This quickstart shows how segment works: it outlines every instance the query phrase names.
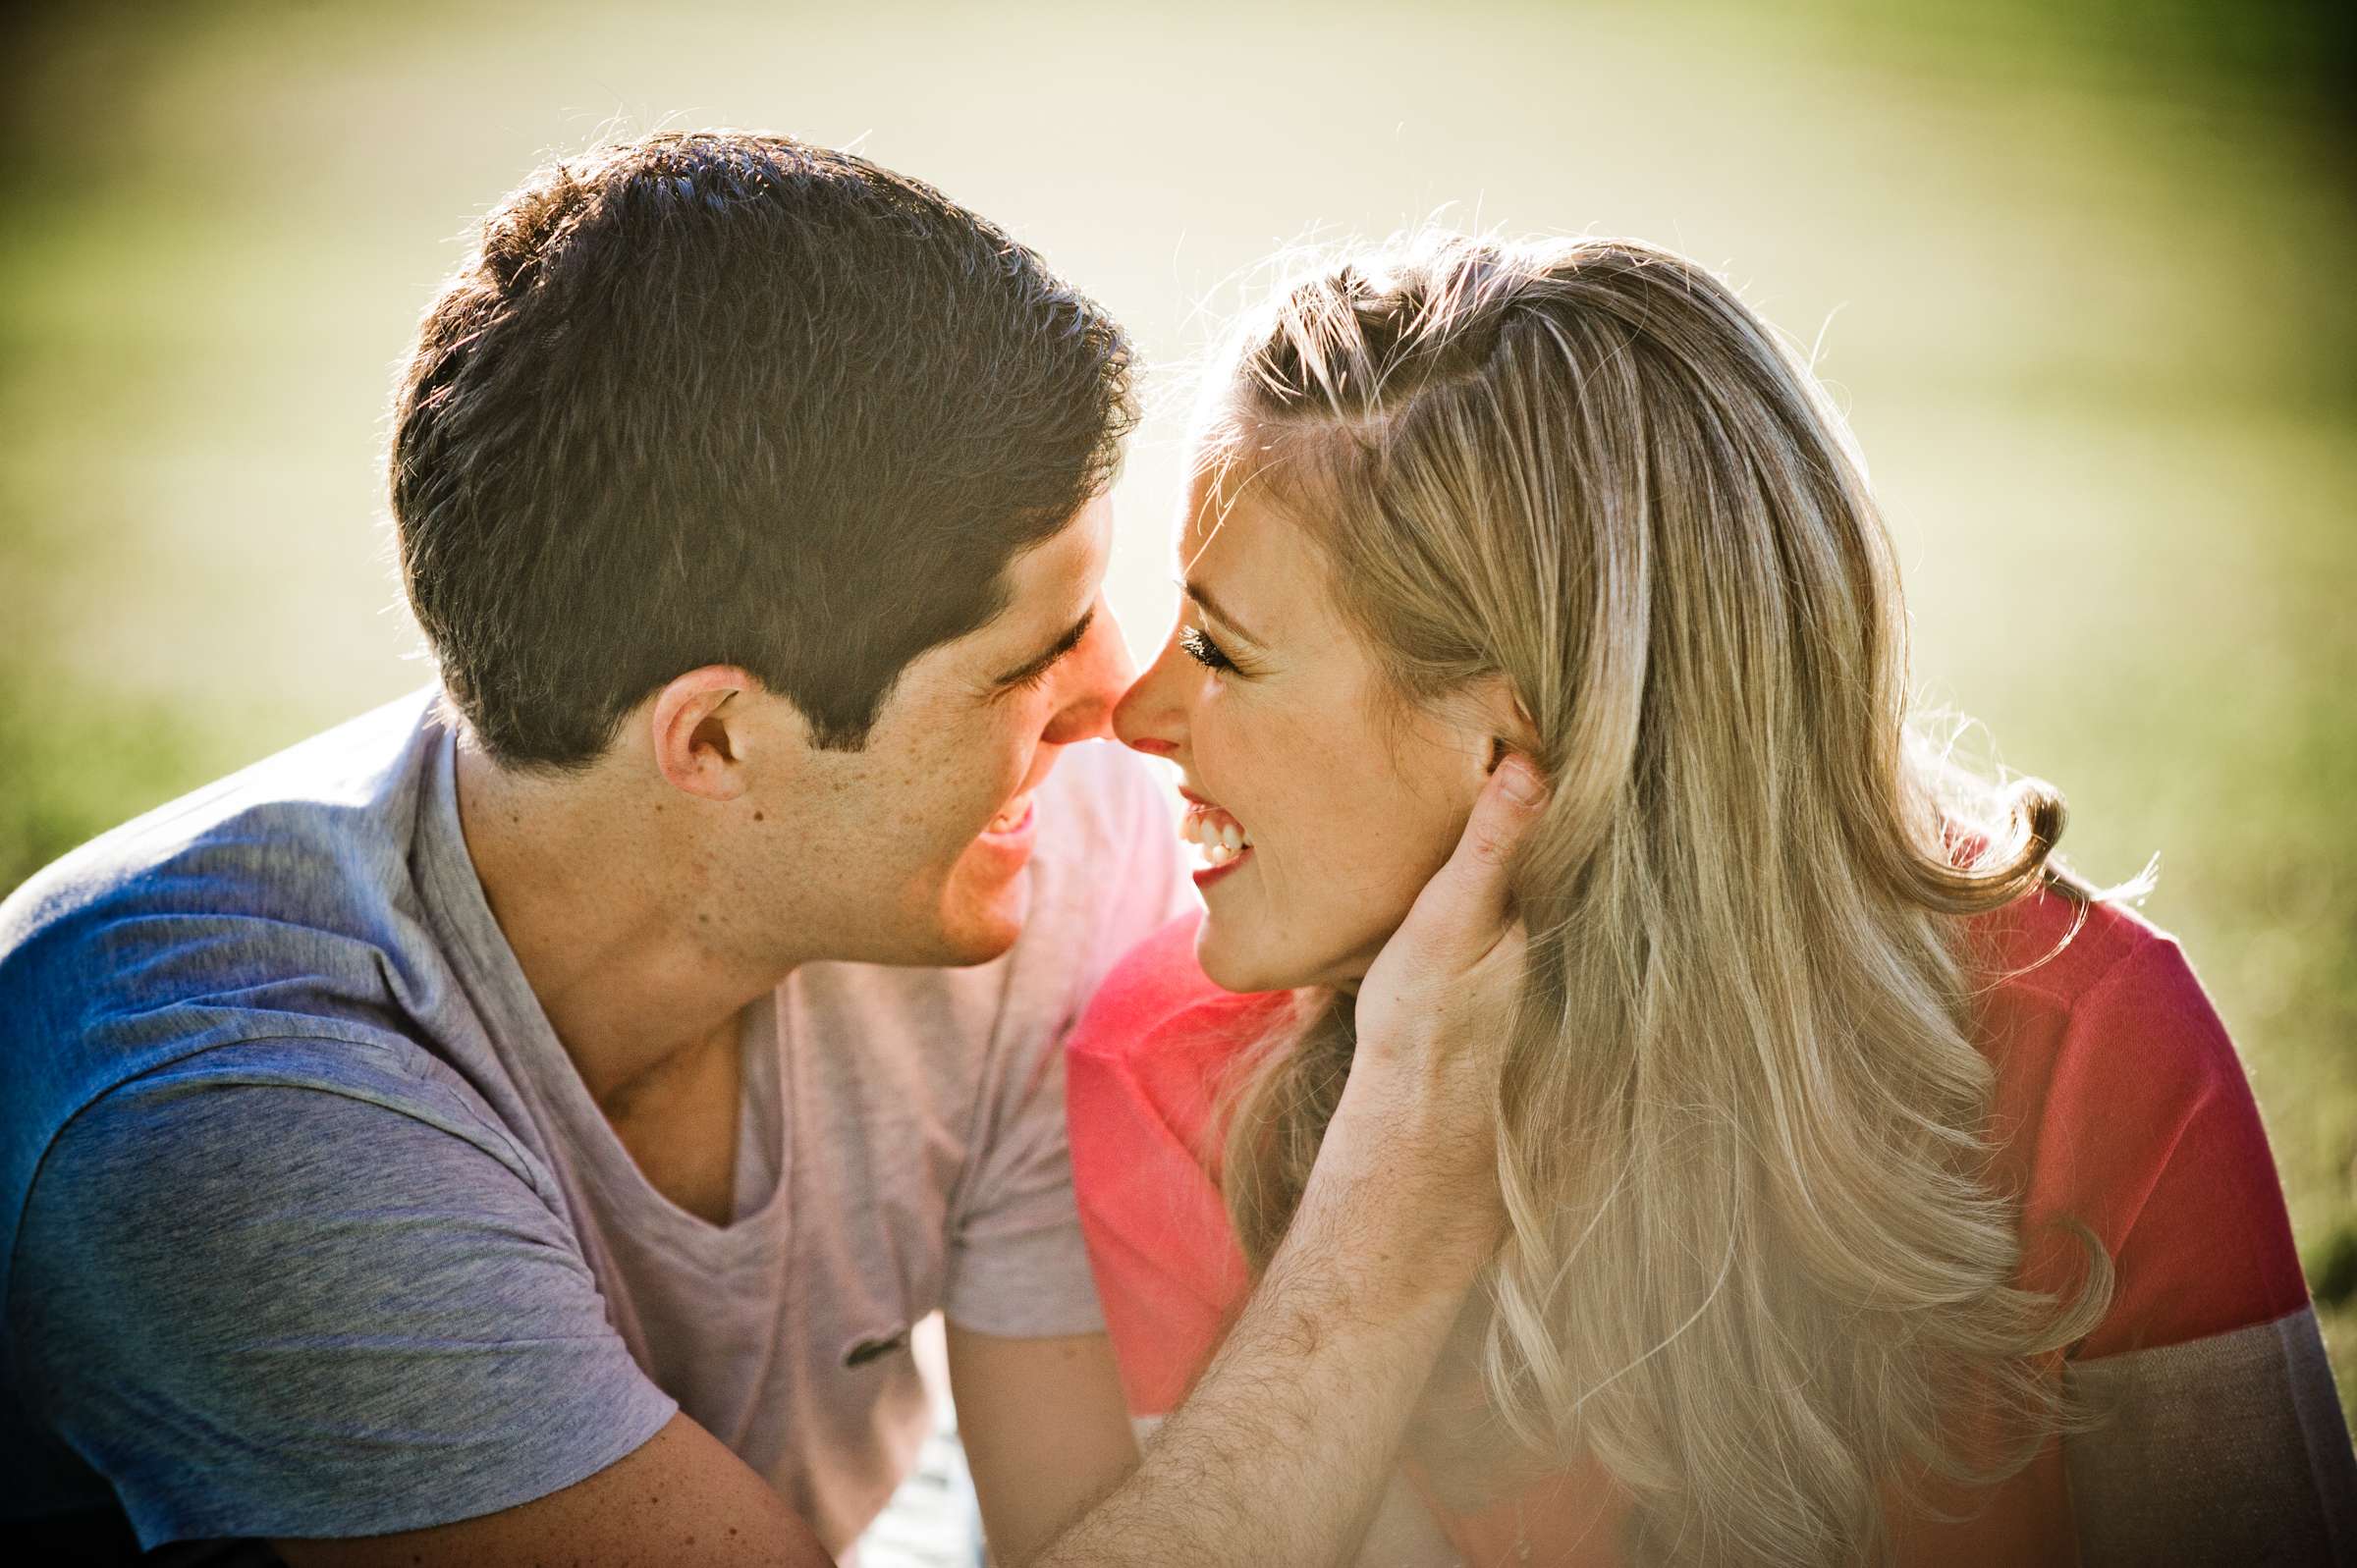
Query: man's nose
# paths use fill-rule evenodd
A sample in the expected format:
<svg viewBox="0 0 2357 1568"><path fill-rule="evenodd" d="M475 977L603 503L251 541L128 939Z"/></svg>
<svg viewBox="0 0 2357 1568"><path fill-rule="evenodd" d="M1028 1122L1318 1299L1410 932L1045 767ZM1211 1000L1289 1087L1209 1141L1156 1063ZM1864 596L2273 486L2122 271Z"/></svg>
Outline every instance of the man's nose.
<svg viewBox="0 0 2357 1568"><path fill-rule="evenodd" d="M1041 738L1055 745L1113 736L1112 713L1134 677L1134 667L1117 620L1109 606L1100 600L1088 630L1069 658L1070 698L1058 712Z"/></svg>

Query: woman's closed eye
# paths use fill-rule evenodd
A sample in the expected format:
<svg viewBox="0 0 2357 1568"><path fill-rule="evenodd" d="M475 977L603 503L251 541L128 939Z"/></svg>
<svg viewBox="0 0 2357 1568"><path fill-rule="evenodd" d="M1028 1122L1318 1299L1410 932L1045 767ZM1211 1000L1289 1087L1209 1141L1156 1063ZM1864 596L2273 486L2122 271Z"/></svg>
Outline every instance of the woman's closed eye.
<svg viewBox="0 0 2357 1568"><path fill-rule="evenodd" d="M1235 667L1220 647L1201 628L1183 627L1178 638L1179 645L1188 655L1207 668L1216 671L1233 671Z"/></svg>

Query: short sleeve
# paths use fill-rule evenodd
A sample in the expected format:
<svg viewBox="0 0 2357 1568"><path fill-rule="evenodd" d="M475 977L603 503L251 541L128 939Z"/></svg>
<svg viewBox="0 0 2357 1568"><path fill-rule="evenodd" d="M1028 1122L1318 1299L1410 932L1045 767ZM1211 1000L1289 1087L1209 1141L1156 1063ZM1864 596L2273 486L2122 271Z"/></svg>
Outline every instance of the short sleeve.
<svg viewBox="0 0 2357 1568"><path fill-rule="evenodd" d="M27 1202L10 1305L21 1388L36 1417L111 1483L144 1548L173 1540L351 1537L417 1528L501 1511L594 1475L652 1436L678 1409L641 1372L609 1323L596 1284L568 1228L492 1128L476 1140L387 1102L311 1086L177 1071L121 1086L71 1121L49 1152Z"/></svg>
<svg viewBox="0 0 2357 1568"><path fill-rule="evenodd" d="M1073 1210L1069 1156L1063 1114L1062 1038L1058 1034L1027 1042L1021 1072L1004 1086L1006 1105L960 1204L951 1241L944 1306L947 1317L963 1329L1009 1337L1037 1337L1099 1332L1103 1325Z"/></svg>
<svg viewBox="0 0 2357 1568"><path fill-rule="evenodd" d="M2110 1314L2077 1354L2083 1359L2174 1344L2273 1321L2307 1306L2308 1297L2275 1164L2249 1081L2227 1033L2174 942L2154 938L2142 943L2076 1000L2048 1106L2050 1155L2032 1207L2089 1222L2114 1260L2115 1287Z"/></svg>
<svg viewBox="0 0 2357 1568"><path fill-rule="evenodd" d="M2345 1560L2357 1546L2357 1471L2305 1285L2273 1158L2249 1079L2223 1026L2174 942L2147 934L2072 1001L2047 1101L2030 1216L2063 1216L2087 1224L2112 1259L2114 1290L2103 1323L2076 1348L2065 1377L2092 1424L2062 1441L2079 1552L2087 1563L2168 1561L2187 1564ZM2056 1229L2040 1225L2028 1277L2044 1289L2077 1276Z"/></svg>

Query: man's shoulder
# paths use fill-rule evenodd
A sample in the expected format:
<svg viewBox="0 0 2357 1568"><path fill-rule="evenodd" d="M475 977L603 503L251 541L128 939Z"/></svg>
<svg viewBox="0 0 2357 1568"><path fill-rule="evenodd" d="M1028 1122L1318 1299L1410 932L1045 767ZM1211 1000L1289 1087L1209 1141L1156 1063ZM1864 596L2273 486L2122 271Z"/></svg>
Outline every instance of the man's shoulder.
<svg viewBox="0 0 2357 1568"><path fill-rule="evenodd" d="M428 693L412 693L155 808L81 845L28 879L0 903L0 962L77 926L112 923L143 911L181 916L289 910L315 894L316 884L290 875L291 871L327 872L329 882L382 883L380 823L413 802L422 743L432 730Z"/></svg>
<svg viewBox="0 0 2357 1568"><path fill-rule="evenodd" d="M53 1149L71 1140L86 1152L104 1149L134 1192L184 1174L192 1164L240 1163L252 1170L267 1166L317 1183L357 1159L382 1166L392 1141L412 1152L471 1147L466 1162L486 1156L535 1191L553 1192L551 1180L471 1084L424 1046L393 1030L375 1030L345 1037L286 1035L245 1040L186 1055L108 1090L74 1118ZM354 1128L400 1128L398 1141L379 1133L356 1139Z"/></svg>
<svg viewBox="0 0 2357 1568"><path fill-rule="evenodd" d="M413 814L419 753L430 729L424 697L411 697L354 721L114 830L40 873L0 906L0 1235L39 1155L62 1122L112 1086L211 1047L257 1039L311 1038L366 1045L397 1036L390 988L408 929L407 823Z"/></svg>

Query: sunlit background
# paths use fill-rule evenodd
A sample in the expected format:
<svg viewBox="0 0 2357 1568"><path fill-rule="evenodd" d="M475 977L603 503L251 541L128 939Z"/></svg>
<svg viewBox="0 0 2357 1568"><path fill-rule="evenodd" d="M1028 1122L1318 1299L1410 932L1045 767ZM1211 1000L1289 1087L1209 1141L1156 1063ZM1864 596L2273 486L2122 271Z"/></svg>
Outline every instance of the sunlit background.
<svg viewBox="0 0 2357 1568"><path fill-rule="evenodd" d="M60 5L9 13L0 206L0 890L104 826L429 678L389 568L378 460L391 369L468 223L541 158L616 130L735 124L854 146L998 218L1114 309L1153 364L1151 417L1122 479L1113 602L1140 652L1164 632L1184 372L1262 257L1290 242L1382 234L1436 215L1465 227L1642 235L1719 267L1817 359L1853 420L1902 550L1926 696L1984 722L1993 758L2064 786L2076 863L2109 880L2161 860L2147 914L2180 935L2244 1052L2271 1129L2346 1399L2357 1392L2357 119L2352 119L2350 8L2284 0L2079 4L1191 5L1152 17L1108 7L457 5Z"/></svg>

